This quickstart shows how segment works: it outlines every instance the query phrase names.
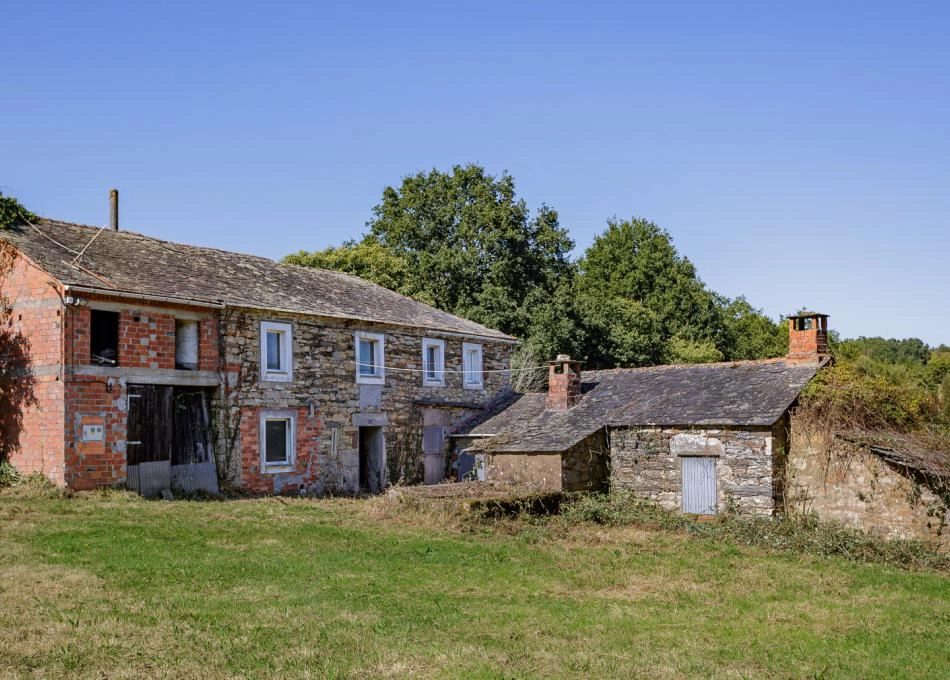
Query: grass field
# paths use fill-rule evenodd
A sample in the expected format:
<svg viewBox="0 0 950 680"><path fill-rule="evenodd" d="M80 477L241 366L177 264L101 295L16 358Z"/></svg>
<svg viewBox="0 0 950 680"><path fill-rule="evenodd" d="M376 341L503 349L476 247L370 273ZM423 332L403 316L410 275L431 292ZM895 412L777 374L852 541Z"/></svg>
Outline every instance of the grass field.
<svg viewBox="0 0 950 680"><path fill-rule="evenodd" d="M220 502L157 502L119 493L59 495L13 489L0 492L0 675L14 677L539 677L948 677L950 673L950 578L946 573L908 571L878 564L856 564L837 558L777 554L672 532L565 522L467 521L409 509L381 498L368 501L263 499Z"/></svg>

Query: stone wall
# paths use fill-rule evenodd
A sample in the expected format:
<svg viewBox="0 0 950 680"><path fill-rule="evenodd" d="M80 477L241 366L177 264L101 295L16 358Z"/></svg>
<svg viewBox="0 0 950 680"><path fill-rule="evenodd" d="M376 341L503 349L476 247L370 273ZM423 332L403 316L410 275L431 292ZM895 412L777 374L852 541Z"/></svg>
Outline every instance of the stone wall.
<svg viewBox="0 0 950 680"><path fill-rule="evenodd" d="M389 327L373 323L246 310L228 310L222 320L225 335L228 381L218 406L223 418L218 452L234 486L260 491L289 490L280 475L255 475L250 471L259 457L255 436L257 425L246 422L257 418L255 409L302 409L299 422L313 423L317 432L308 445L309 471L304 468L302 455L292 476L309 475L293 488L302 493L352 493L357 490L359 427L383 427L389 482L417 483L423 479L423 426L443 426L447 436L453 426L477 411L480 406L507 387L511 344L405 327ZM292 326L293 379L286 382L261 380L261 321L288 323ZM384 334L386 375L382 385L356 383L356 355L354 334L357 330ZM446 380L443 388L422 385L422 338L444 339ZM479 342L483 347L483 389L465 389L462 380L462 342ZM227 443L228 431L239 433Z"/></svg>
<svg viewBox="0 0 950 680"><path fill-rule="evenodd" d="M487 453L486 481L498 481L555 491L605 491L608 484L608 460L605 433L601 430L589 436L563 452L499 453Z"/></svg>
<svg viewBox="0 0 950 680"><path fill-rule="evenodd" d="M777 462L773 446L773 432L769 429L763 429L617 428L610 431L610 487L616 489L626 489L654 500L667 509L681 510L682 506L682 457L686 455L704 455L716 457L717 493L718 510L722 511L730 497L740 510L760 515L772 515L778 505L773 477Z"/></svg>
<svg viewBox="0 0 950 680"><path fill-rule="evenodd" d="M847 525L887 538L917 539L937 544L944 549L950 549L950 525L946 503L912 473L889 464L863 447L836 437L824 430L793 418L792 422L787 484L787 494L790 510L798 512L816 512L821 518L837 520Z"/></svg>

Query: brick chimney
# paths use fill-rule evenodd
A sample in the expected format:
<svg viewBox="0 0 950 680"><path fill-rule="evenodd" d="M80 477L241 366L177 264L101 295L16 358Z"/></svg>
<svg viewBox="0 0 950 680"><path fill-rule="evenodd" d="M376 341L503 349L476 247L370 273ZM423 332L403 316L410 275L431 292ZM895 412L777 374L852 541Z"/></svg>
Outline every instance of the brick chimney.
<svg viewBox="0 0 950 680"><path fill-rule="evenodd" d="M581 398L581 361L572 360L568 355L558 355L555 360L549 362L548 392L546 402L546 410L565 411L575 404Z"/></svg>
<svg viewBox="0 0 950 680"><path fill-rule="evenodd" d="M814 312L803 312L789 317L789 349L787 358L794 360L815 360L829 355L827 331L827 323L828 315Z"/></svg>

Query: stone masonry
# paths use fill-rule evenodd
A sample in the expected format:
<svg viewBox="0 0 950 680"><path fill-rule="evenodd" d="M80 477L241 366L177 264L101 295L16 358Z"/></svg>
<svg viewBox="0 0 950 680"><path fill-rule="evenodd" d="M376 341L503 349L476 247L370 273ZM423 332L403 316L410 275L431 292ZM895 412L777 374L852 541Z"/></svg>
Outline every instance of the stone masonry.
<svg viewBox="0 0 950 680"><path fill-rule="evenodd" d="M682 456L711 456L716 458L717 498L720 512L726 507L727 498L732 498L739 509L759 515L771 515L777 509L776 486L773 479L774 458L781 454L773 449L773 432L768 429L733 430L727 429L632 428L618 428L610 431L611 488L625 489L654 500L667 509L680 510L682 506Z"/></svg>

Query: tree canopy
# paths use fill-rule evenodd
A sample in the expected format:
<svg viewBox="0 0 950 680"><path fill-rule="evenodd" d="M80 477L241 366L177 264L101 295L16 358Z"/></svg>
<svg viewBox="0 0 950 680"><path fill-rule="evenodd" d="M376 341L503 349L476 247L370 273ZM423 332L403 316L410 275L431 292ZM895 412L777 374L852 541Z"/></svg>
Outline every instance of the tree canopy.
<svg viewBox="0 0 950 680"><path fill-rule="evenodd" d="M532 322L534 308L554 293L559 282L573 274L569 254L574 244L560 224L557 211L542 205L532 217L525 202L516 196L514 180L507 172L495 178L478 165L456 166L450 172L428 171L405 177L399 187L387 187L368 224L369 232L359 241L313 253L300 252L285 259L290 262L348 270L439 308L524 338Z"/></svg>

